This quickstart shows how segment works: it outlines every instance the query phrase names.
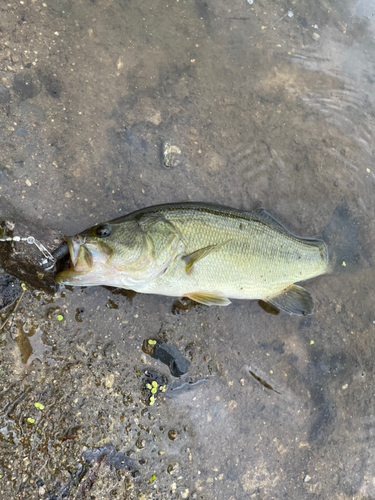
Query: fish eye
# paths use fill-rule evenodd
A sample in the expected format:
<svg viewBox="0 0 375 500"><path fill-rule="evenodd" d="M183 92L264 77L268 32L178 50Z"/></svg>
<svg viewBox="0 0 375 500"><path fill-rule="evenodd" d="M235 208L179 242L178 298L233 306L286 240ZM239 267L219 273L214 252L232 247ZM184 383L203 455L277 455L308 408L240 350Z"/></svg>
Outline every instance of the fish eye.
<svg viewBox="0 0 375 500"><path fill-rule="evenodd" d="M99 226L96 230L96 236L103 238L107 237L111 234L112 230L112 227L109 225L107 224Z"/></svg>

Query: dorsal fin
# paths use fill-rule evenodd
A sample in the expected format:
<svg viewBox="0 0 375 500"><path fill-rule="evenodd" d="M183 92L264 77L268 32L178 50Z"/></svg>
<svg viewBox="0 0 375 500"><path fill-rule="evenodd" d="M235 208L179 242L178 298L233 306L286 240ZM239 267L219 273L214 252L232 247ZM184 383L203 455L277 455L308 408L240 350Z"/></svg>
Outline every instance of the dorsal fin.
<svg viewBox="0 0 375 500"><path fill-rule="evenodd" d="M295 236L276 219L263 208L253 210L250 214L252 219L265 224L275 230L289 236Z"/></svg>

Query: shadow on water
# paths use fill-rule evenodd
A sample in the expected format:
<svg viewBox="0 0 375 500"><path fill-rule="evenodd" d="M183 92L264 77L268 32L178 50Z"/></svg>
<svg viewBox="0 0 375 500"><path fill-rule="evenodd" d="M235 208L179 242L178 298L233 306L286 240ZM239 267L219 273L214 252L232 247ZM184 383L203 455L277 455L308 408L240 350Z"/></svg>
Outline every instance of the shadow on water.
<svg viewBox="0 0 375 500"><path fill-rule="evenodd" d="M262 206L280 219L293 233L308 237L325 236L336 263L331 273L306 284L315 301L315 313L308 317L267 314L254 302L235 301L227 308L209 308L189 300L145 295L109 287L67 288L51 297L37 291L26 291L15 313L10 306L1 312L1 322L10 317L0 333L0 484L5 496L23 499L93 498L237 500L275 498L375 499L374 403L372 398L375 318L373 305L374 191L374 67L375 5L373 1L262 2L182 1L168 4L113 0L72 2L65 0L26 2L1 7L0 151L1 216L11 218L18 214L43 227L54 227L69 235L147 205L180 201L209 201L248 210ZM141 351L144 340L161 338L192 362L187 376L173 378L167 366ZM180 153L166 167L167 146Z"/></svg>

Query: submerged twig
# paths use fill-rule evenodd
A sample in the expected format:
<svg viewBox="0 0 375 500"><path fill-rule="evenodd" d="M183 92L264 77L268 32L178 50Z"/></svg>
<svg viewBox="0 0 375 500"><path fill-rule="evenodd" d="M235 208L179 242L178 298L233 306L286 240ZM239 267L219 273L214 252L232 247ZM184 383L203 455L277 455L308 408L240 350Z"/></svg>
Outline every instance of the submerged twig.
<svg viewBox="0 0 375 500"><path fill-rule="evenodd" d="M3 330L3 329L10 318L16 311L18 307L18 306L22 299L24 294L24 292L23 290L13 310L6 319L0 327L0 331Z"/></svg>

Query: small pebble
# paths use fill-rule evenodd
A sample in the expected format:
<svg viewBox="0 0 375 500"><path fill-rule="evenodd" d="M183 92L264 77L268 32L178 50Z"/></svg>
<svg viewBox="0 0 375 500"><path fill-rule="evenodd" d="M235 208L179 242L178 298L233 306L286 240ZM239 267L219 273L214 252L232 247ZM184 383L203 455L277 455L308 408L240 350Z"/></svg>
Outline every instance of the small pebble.
<svg viewBox="0 0 375 500"><path fill-rule="evenodd" d="M113 386L114 382L114 376L115 375L111 374L105 378L104 382L104 386L108 389L109 389Z"/></svg>
<svg viewBox="0 0 375 500"><path fill-rule="evenodd" d="M175 167L179 165L181 161L181 150L178 146L170 144L169 142L165 142L163 146L163 161L165 166L168 167Z"/></svg>
<svg viewBox="0 0 375 500"><path fill-rule="evenodd" d="M177 471L177 470L179 467L179 463L177 462L172 462L168 465L167 470L167 472L170 474L172 474Z"/></svg>
<svg viewBox="0 0 375 500"><path fill-rule="evenodd" d="M174 440L176 439L178 434L177 435L177 431L174 430L170 430L168 433L168 435L169 439L173 441Z"/></svg>
<svg viewBox="0 0 375 500"><path fill-rule="evenodd" d="M229 401L228 405L228 409L229 411L233 411L238 405L236 401L234 400L230 400L232 401Z"/></svg>

